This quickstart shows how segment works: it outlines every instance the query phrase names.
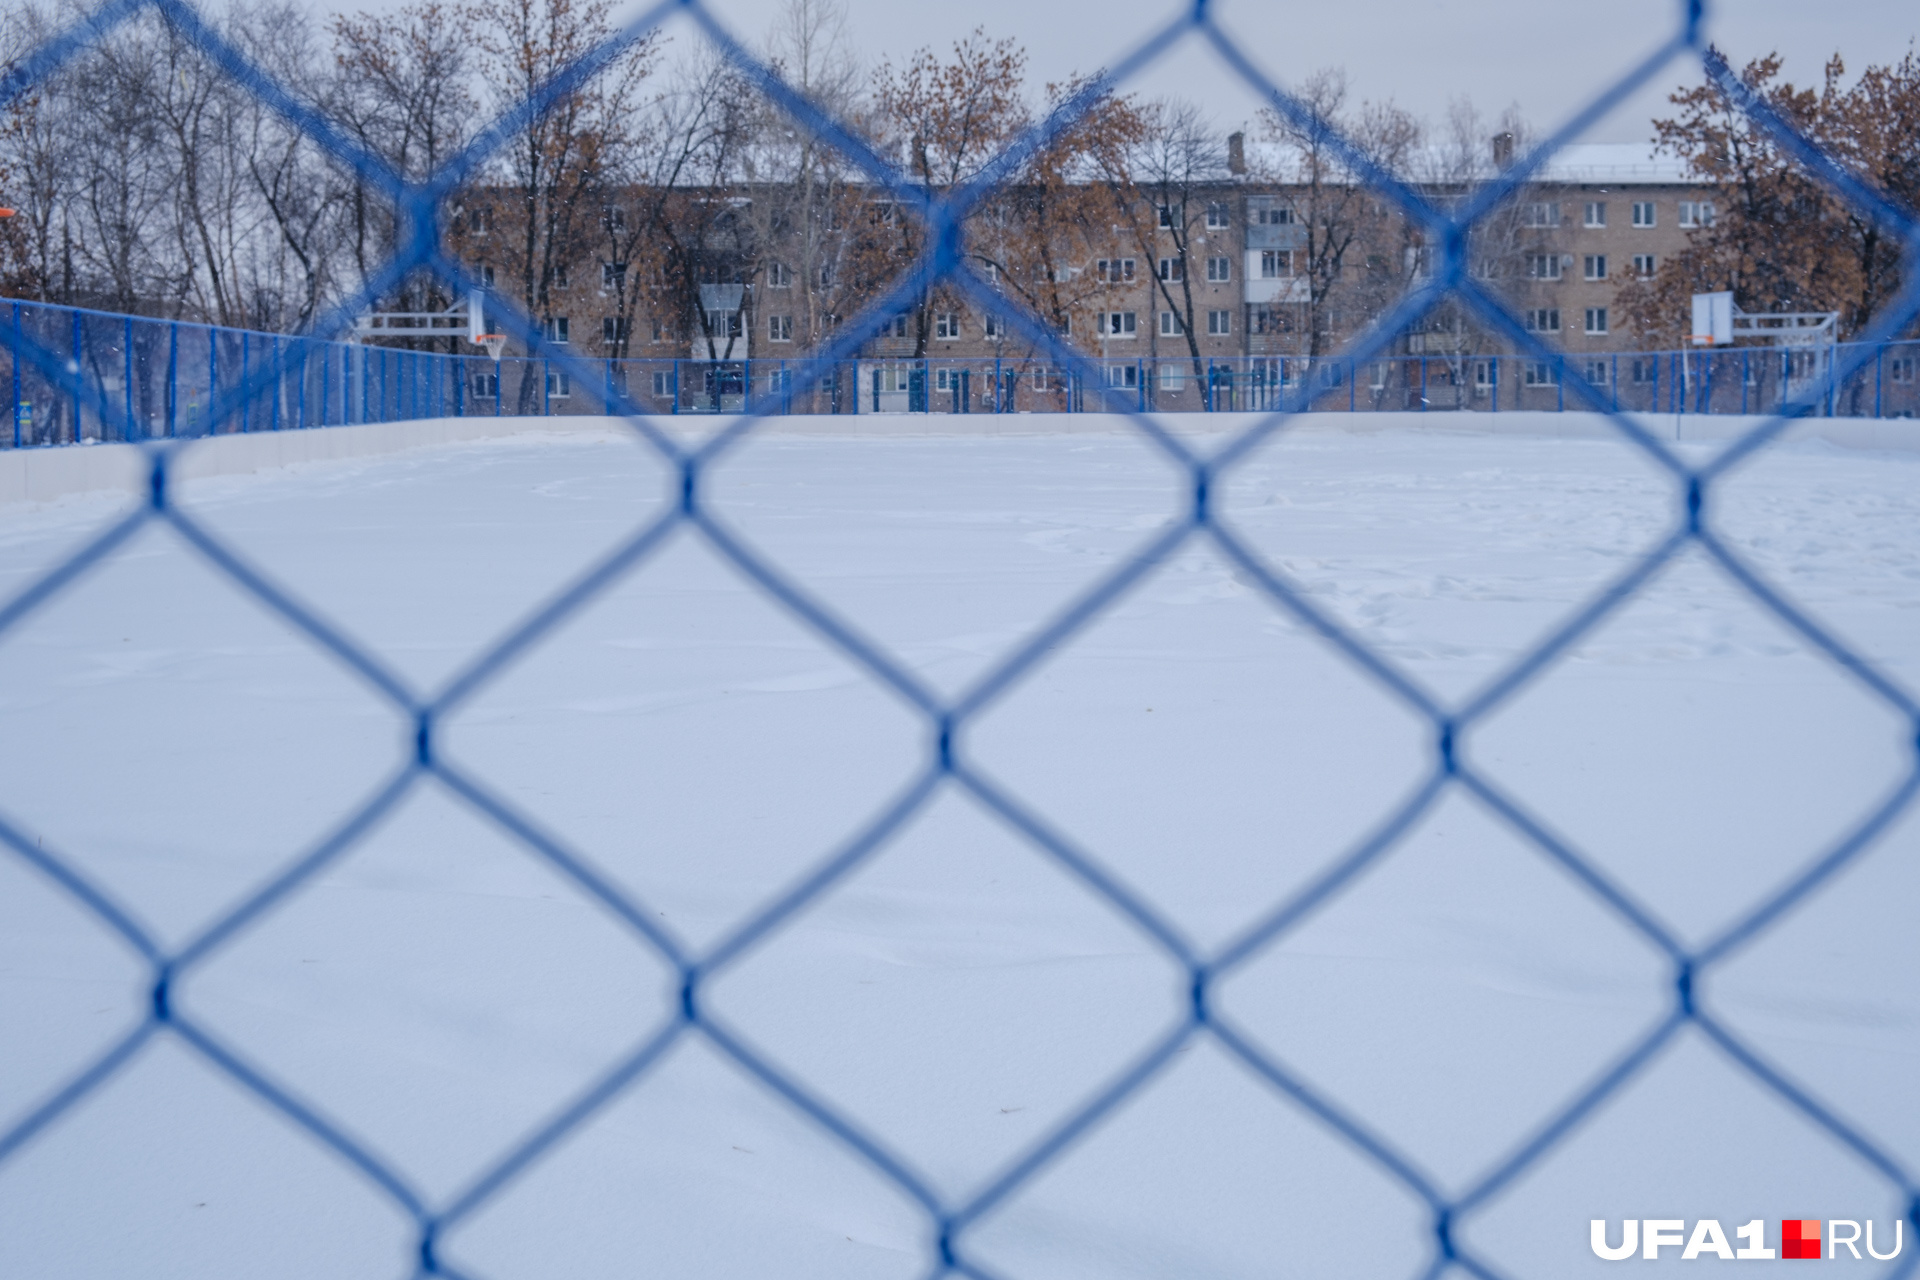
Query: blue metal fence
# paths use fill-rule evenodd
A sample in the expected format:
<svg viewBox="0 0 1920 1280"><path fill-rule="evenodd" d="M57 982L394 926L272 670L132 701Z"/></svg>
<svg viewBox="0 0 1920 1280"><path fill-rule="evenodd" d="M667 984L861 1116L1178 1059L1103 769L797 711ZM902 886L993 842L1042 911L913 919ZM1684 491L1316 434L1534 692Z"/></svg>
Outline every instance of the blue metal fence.
<svg viewBox="0 0 1920 1280"><path fill-rule="evenodd" d="M317 339L3 299L15 341L67 348L67 378L52 377L8 349L0 352L0 377L12 386L11 437L0 432L0 448L289 430L424 417L516 414L739 413L756 397L765 414L1267 411L1290 403L1321 411L1568 411L1568 382L1583 382L1613 411L1762 414L1780 411L1837 365L1851 369L1803 410L1828 416L1911 417L1920 412L1920 341L1805 347L1569 354L1550 361L1496 354L1394 356L1086 357L1077 365L1057 366L1046 357L691 360L595 357L571 352L503 358ZM211 412L217 395L235 402L218 419ZM1591 407L1576 394L1571 409Z"/></svg>
<svg viewBox="0 0 1920 1280"><path fill-rule="evenodd" d="M1776 415L1704 462L1679 454L1623 415L1629 383L1565 377L1573 358L1546 346L1466 271L1462 233L1631 92L1677 61L1693 58L1814 174L1875 217L1913 253L1920 245L1916 221L1788 129L1701 41L1702 3L1681 3L1662 42L1552 137L1459 207L1441 211L1333 135L1340 161L1423 225L1441 255L1430 278L1325 367L1345 376L1343 388L1251 368L1204 381L1210 406L1272 410L1218 449L1203 454L1158 423L1139 383L1114 387L1105 363L1071 350L1031 314L1007 319L1060 373L1068 406L1118 411L1189 477L1183 511L956 696L944 696L715 517L701 483L708 470L806 385L831 379L902 305L938 279L1003 313L1007 303L963 263L958 227L971 206L1102 94L1186 42L1198 42L1284 116L1322 129L1305 106L1274 84L1201 2L1175 16L1015 143L974 182L931 198L751 57L697 0L651 10L536 94L524 109L541 112L628 43L676 13L694 23L768 95L928 222L927 254L814 360L791 362L770 385L741 371L742 416L698 444L682 444L632 401L621 404L638 440L678 471L679 502L554 594L442 687L422 689L281 585L251 570L221 538L170 499L169 477L191 434L472 410L471 383L423 380L421 357L379 348L354 349L180 328L161 351L120 328L121 347L102 346L83 320L66 336L10 318L4 337L16 360L112 438L150 440L151 497L0 606L0 634L15 627L150 524L169 525L219 573L347 666L416 727L380 794L184 947L168 949L58 848L44 848L0 817L0 840L141 957L151 973L138 1026L22 1116L0 1118L0 1163L79 1107L156 1038L168 1038L342 1158L417 1225L417 1274L456 1275L435 1246L448 1227L481 1212L536 1159L646 1081L671 1045L699 1037L907 1195L925 1214L929 1275L989 1276L968 1235L986 1213L1014 1198L1089 1130L1140 1096L1182 1048L1204 1037L1428 1206L1432 1222L1430 1275L1497 1273L1462 1240L1461 1223L1486 1210L1683 1033L1695 1034L1747 1078L1853 1154L1920 1226L1920 1181L1887 1140L1847 1120L1778 1070L1703 998L1701 979L1865 854L1920 793L1920 701L1745 563L1711 521L1713 487L1779 436L1794 415L1830 411L1920 311L1917 273L1865 336L1755 406ZM309 883L416 787L439 786L605 906L680 976L678 1007L623 1059L447 1200L431 1199L346 1129L237 1053L216 1028L176 1007L173 986ZM800 882L711 948L695 952L654 925L655 913L593 872L589 852L562 846L437 750L441 721L677 534L696 538L923 718L927 745L915 783ZM1030 1148L969 1194L945 1196L880 1134L868 1132L785 1067L749 1047L703 1005L706 984L846 879L945 789L970 798L1120 914L1189 976L1187 1011ZM1104 871L1098 851L1077 848L975 769L962 738L970 723L1146 575L1190 543L1209 543L1263 594L1430 726L1430 770L1418 792L1245 934L1206 951ZM1674 522L1654 546L1492 681L1460 701L1447 700L1354 635L1243 537L1212 500L1233 468L1331 391L1358 398L1395 337L1447 298L1470 308L1519 352L1488 385L1519 396L1528 363L1551 375L1554 398L1601 413L1668 478ZM1444 794L1457 789L1471 797L1667 960L1666 1017L1461 1190L1439 1187L1388 1137L1320 1092L1210 1004L1211 990L1379 863ZM1470 759L1465 736L1622 607L1681 552L1696 552L1911 729L1913 754L1901 784L1741 917L1699 946L1675 937L1593 858L1554 835ZM426 184L412 186L295 101L177 0L145 0L245 85L393 197L418 233L410 250L328 320L337 327L411 270L426 267L464 289L474 284L432 241L433 211L515 127L506 117ZM143 2L116 0L21 62L0 85L0 102L16 96ZM1724 407L1724 354L1695 383L1671 365L1652 370L1694 403ZM608 375L602 363L557 351L540 368L585 390ZM1005 394L1003 382L968 376L957 395ZM526 316L504 314L507 329L530 346L537 338ZM922 369L905 394L938 401ZM1432 363L1413 369L1432 403ZM1913 1249L1894 1270L1910 1276L1920 1257Z"/></svg>

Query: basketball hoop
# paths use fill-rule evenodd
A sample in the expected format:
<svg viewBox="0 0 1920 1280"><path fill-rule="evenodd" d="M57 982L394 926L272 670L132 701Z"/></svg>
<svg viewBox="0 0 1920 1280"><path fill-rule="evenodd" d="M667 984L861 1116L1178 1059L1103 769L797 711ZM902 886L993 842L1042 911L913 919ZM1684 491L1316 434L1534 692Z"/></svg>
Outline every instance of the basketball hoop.
<svg viewBox="0 0 1920 1280"><path fill-rule="evenodd" d="M473 340L479 345L484 346L493 360L498 363L507 340L507 335L501 334L483 334L478 336Z"/></svg>

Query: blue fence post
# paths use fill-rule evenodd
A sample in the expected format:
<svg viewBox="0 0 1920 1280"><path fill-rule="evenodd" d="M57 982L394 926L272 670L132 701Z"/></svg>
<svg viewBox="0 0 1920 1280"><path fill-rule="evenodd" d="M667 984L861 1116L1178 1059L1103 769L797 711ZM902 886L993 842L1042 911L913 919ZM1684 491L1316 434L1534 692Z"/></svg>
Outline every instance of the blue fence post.
<svg viewBox="0 0 1920 1280"><path fill-rule="evenodd" d="M1355 412L1357 407L1357 365L1351 355L1348 359L1349 413Z"/></svg>
<svg viewBox="0 0 1920 1280"><path fill-rule="evenodd" d="M217 393L218 372L217 331L213 326L207 326L209 349L209 363L208 367L209 389L207 409L206 434L214 434L216 427L213 417L214 404Z"/></svg>
<svg viewBox="0 0 1920 1280"><path fill-rule="evenodd" d="M1882 365L1885 352L1884 343L1876 349L1874 366L1875 370L1874 397L1874 405L1873 416L1877 419L1882 416Z"/></svg>
<svg viewBox="0 0 1920 1280"><path fill-rule="evenodd" d="M241 330L241 359L239 381L242 392L240 430L242 434L248 433L250 424L250 410L252 395L245 391L250 373L250 331Z"/></svg>
<svg viewBox="0 0 1920 1280"><path fill-rule="evenodd" d="M75 389L72 396L72 421L73 443L79 444L83 437L83 409L79 394L79 387L84 385L84 328L82 314L76 309L72 317L72 349L71 356L75 373Z"/></svg>
<svg viewBox="0 0 1920 1280"><path fill-rule="evenodd" d="M496 356L493 361L493 383L492 388L496 410L495 417L503 416L503 382L502 361L500 357Z"/></svg>
<svg viewBox="0 0 1920 1280"><path fill-rule="evenodd" d="M126 419L123 429L123 439L130 441L134 439L135 425L135 407L133 385L133 337L132 316L124 318L123 349L123 382Z"/></svg>
<svg viewBox="0 0 1920 1280"><path fill-rule="evenodd" d="M21 305L17 302L12 304L12 389L13 447L17 449L22 447L22 399L23 391L21 367L21 337L22 315Z"/></svg>
<svg viewBox="0 0 1920 1280"><path fill-rule="evenodd" d="M1564 358L1557 358L1554 364L1556 393L1556 412L1565 413L1565 401L1564 392L1566 363Z"/></svg>
<svg viewBox="0 0 1920 1280"><path fill-rule="evenodd" d="M1423 355L1419 358L1420 380L1420 411L1424 413L1428 410L1428 386L1427 363Z"/></svg>
<svg viewBox="0 0 1920 1280"><path fill-rule="evenodd" d="M282 340L277 334L272 340L271 355L274 365L273 398L270 413L270 430L276 432L281 429L282 403L286 373L281 363Z"/></svg>
<svg viewBox="0 0 1920 1280"><path fill-rule="evenodd" d="M541 370L543 378L542 389L542 416L551 416L551 376L549 362L543 357L541 364Z"/></svg>
<svg viewBox="0 0 1920 1280"><path fill-rule="evenodd" d="M164 433L167 438L174 438L177 433L178 353L179 323L175 321L169 323L169 335L165 398L165 422Z"/></svg>

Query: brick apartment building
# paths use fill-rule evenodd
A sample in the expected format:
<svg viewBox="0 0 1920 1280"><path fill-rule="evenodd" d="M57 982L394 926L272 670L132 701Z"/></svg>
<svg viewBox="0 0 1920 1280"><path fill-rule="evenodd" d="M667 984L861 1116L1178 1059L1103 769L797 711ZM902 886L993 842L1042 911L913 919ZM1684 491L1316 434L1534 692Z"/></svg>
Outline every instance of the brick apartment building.
<svg viewBox="0 0 1920 1280"><path fill-rule="evenodd" d="M1081 310L1062 324L1068 341L1101 364L1105 390L1167 407L1201 408L1208 381L1273 388L1318 370L1327 388L1389 408L1417 395L1465 408L1505 395L1509 407L1527 402L1528 389L1550 387L1555 371L1512 359L1512 344L1451 305L1397 337L1390 360L1343 368L1325 358L1422 279L1429 253L1393 207L1371 200L1368 226L1337 273L1314 263L1313 192L1236 175L1191 193L1183 210L1159 210L1148 244L1116 237L1113 249L1068 269L1086 284ZM1549 344L1574 356L1572 374L1595 383L1644 375L1638 361L1617 358L1639 346L1621 323L1615 294L1625 280L1647 276L1714 215L1712 203L1674 162L1655 159L1646 145L1589 144L1566 147L1517 199L1488 217L1474 243L1472 270ZM809 352L803 293L817 283L785 259L776 239L739 278L698 286L698 317L667 306L616 316L611 301L626 268L602 261L558 272L545 334L550 343L594 360L625 357L608 375L639 401L687 403L711 391L712 408L733 402L764 369L771 380ZM1070 392L1040 352L999 317L958 302L932 303L926 316L894 316L834 383L800 387L807 408L864 411L938 407L1062 408ZM484 237L456 245L473 267L488 271ZM1466 188L1433 184L1430 198L1458 201ZM572 386L549 377L547 392L570 400Z"/></svg>

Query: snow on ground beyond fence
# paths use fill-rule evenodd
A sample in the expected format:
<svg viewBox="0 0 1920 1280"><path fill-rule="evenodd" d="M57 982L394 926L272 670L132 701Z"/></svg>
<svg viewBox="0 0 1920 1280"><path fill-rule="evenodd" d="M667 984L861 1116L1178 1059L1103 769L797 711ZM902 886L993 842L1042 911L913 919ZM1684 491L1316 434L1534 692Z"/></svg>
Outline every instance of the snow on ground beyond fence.
<svg viewBox="0 0 1920 1280"><path fill-rule="evenodd" d="M429 786L353 854L216 955L174 998L442 1202L675 1008L671 973L577 891ZM444 750L596 861L692 947L706 947L873 814L925 760L923 724L685 533L480 696L445 729ZM947 793L850 880L716 981L709 1007L956 1198L983 1184L1184 1012L1183 976L1117 916L981 811ZM1375 824L1429 767L1428 730L1205 550L1191 546L1064 645L967 735L966 752L1208 949L1230 938ZM151 530L0 642L0 809L105 883L174 945L313 840L409 751L409 726L161 531ZM1455 795L1377 866L1215 994L1216 1005L1451 1190L1470 1184L1666 1012L1668 964L1538 853ZM1693 558L1669 571L1466 743L1472 756L1692 943L1709 937L1809 860L1904 775L1907 727ZM1247 537L1375 650L1454 699L1488 679L1670 527L1673 485L1617 442L1397 433L1299 435L1237 470L1221 502ZM731 527L929 681L953 693L1183 508L1182 478L1125 435L754 441L710 476L705 496ZM925 1267L924 1216L844 1150L694 1038L440 1245L480 1276L916 1277ZM665 471L627 440L590 434L462 444L189 486L191 508L262 568L429 688L667 498ZM969 1249L1009 1277L1139 1276L1413 1275L1431 1247L1427 1209L1203 1039L1098 1131L970 1232ZM166 1039L0 1168L0 1275L403 1275L414 1231L361 1177ZM1883 1235L1900 1208L1887 1184L1690 1035L1460 1232L1510 1274L1585 1274L1589 1217L1878 1217ZM1836 1111L1920 1164L1917 832L1912 821L1712 978L1702 997ZM1920 683L1920 489L1915 460L1801 444L1772 452L1715 491L1718 527L1776 583L1910 688ZM142 967L17 859L0 860L0 1127L9 1124L144 1014ZM126 500L94 494L0 520L0 588L9 596Z"/></svg>

